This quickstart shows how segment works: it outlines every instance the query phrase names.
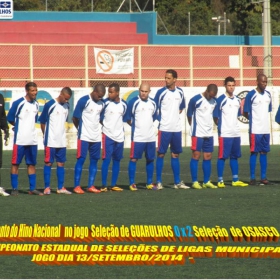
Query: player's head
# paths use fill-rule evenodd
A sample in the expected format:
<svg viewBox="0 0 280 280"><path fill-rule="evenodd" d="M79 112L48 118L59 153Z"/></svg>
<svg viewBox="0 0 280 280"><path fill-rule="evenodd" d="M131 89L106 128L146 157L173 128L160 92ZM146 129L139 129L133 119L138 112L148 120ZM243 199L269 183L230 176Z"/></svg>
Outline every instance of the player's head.
<svg viewBox="0 0 280 280"><path fill-rule="evenodd" d="M225 77L224 84L225 88L227 93L230 95L232 95L235 89L235 79L233 77L229 76L226 79Z"/></svg>
<svg viewBox="0 0 280 280"><path fill-rule="evenodd" d="M113 83L109 85L108 92L108 96L110 100L114 101L119 102L120 98L119 97L120 88L118 83Z"/></svg>
<svg viewBox="0 0 280 280"><path fill-rule="evenodd" d="M69 100L72 96L72 91L70 87L65 87L61 90L60 94L57 99L58 103L63 104L69 101Z"/></svg>
<svg viewBox="0 0 280 280"><path fill-rule="evenodd" d="M204 93L204 97L208 100L212 99L210 98L215 98L217 94L218 90L218 88L216 84L209 84L207 87L206 91Z"/></svg>
<svg viewBox="0 0 280 280"><path fill-rule="evenodd" d="M175 88L175 84L178 76L176 71L172 69L168 69L165 74L165 78L166 86L167 88L173 90Z"/></svg>
<svg viewBox="0 0 280 280"><path fill-rule="evenodd" d="M97 102L103 98L105 94L106 90L104 85L102 84L98 84L93 87L93 90L91 94L91 98L96 102Z"/></svg>
<svg viewBox="0 0 280 280"><path fill-rule="evenodd" d="M30 82L26 84L25 87L26 94L26 98L28 101L32 101L36 99L37 94L38 90L37 88L37 84L33 82Z"/></svg>
<svg viewBox="0 0 280 280"><path fill-rule="evenodd" d="M141 99L142 100L147 100L150 92L150 90L151 92L149 83L145 82L144 82L142 83L141 84L139 90L139 96Z"/></svg>
<svg viewBox="0 0 280 280"><path fill-rule="evenodd" d="M262 74L259 74L257 77L257 85L258 89L260 92L264 92L265 89L267 85L267 79L266 75Z"/></svg>

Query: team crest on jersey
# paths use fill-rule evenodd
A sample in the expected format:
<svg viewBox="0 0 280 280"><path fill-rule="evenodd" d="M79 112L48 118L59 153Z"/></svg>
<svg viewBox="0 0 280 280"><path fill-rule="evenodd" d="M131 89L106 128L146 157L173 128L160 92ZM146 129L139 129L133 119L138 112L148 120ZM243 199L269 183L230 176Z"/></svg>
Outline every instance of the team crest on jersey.
<svg viewBox="0 0 280 280"><path fill-rule="evenodd" d="M238 117L238 120L243 123L248 124L249 124L249 120L243 116L243 111L245 100L245 98L249 91L244 91L240 92L238 95L237 93L237 97L239 97L241 101L240 104L241 114L242 115Z"/></svg>

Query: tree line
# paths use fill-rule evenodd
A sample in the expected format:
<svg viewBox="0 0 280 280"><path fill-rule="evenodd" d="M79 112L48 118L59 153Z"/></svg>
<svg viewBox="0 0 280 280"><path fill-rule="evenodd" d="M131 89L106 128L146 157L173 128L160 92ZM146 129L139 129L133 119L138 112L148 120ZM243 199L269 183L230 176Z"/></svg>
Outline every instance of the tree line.
<svg viewBox="0 0 280 280"><path fill-rule="evenodd" d="M214 17L220 17L223 21L226 12L226 19L230 20L226 24L226 35L262 35L262 21L263 3L254 3L250 0L155 0L155 9L158 13L158 34L187 35L216 35L218 31L218 23L211 18ZM130 5L133 12L139 12L138 8L134 0L126 0L121 7L122 0L14 0L14 11L62 11L85 12L116 12L121 6L120 12L129 12ZM280 0L270 0L271 12L271 26L272 36L280 35L280 22L277 17L280 15ZM140 9L146 11L151 11L153 8L153 0L136 0ZM224 23L221 23L221 35L224 35Z"/></svg>

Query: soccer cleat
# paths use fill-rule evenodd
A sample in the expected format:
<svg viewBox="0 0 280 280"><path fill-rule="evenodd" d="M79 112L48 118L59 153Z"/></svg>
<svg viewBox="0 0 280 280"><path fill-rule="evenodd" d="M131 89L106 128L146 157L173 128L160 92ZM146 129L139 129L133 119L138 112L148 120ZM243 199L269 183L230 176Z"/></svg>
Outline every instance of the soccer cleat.
<svg viewBox="0 0 280 280"><path fill-rule="evenodd" d="M5 191L1 186L0 189L0 195L3 196L8 196L11 195L6 192Z"/></svg>
<svg viewBox="0 0 280 280"><path fill-rule="evenodd" d="M151 183L152 184L147 184L146 187L148 190L159 190L157 186L157 184Z"/></svg>
<svg viewBox="0 0 280 280"><path fill-rule="evenodd" d="M163 186L161 182L158 182L157 184L157 188L158 190L162 190L163 188Z"/></svg>
<svg viewBox="0 0 280 280"><path fill-rule="evenodd" d="M223 181L217 183L218 188L225 188L226 187Z"/></svg>
<svg viewBox="0 0 280 280"><path fill-rule="evenodd" d="M19 194L18 189L12 189L11 194L13 196L18 196Z"/></svg>
<svg viewBox="0 0 280 280"><path fill-rule="evenodd" d="M97 189L96 190L95 186L90 186L92 187L87 188L87 192L95 193L99 193L102 191Z"/></svg>
<svg viewBox="0 0 280 280"><path fill-rule="evenodd" d="M174 184L173 188L176 189L189 189L190 187L185 185L183 181L179 182L181 183L175 184Z"/></svg>
<svg viewBox="0 0 280 280"><path fill-rule="evenodd" d="M36 190L30 190L29 189L28 194L33 195L37 195L41 196L45 195L41 192L35 189Z"/></svg>
<svg viewBox="0 0 280 280"><path fill-rule="evenodd" d="M77 194L84 194L84 191L80 188L82 187L78 186L74 188L73 191Z"/></svg>
<svg viewBox="0 0 280 280"><path fill-rule="evenodd" d="M248 186L248 183L245 183L241 181L236 181L234 182L233 180L232 185L232 186L237 187L244 187Z"/></svg>
<svg viewBox="0 0 280 280"><path fill-rule="evenodd" d="M100 190L100 192L107 192L108 191L107 187L101 187Z"/></svg>
<svg viewBox="0 0 280 280"><path fill-rule="evenodd" d="M262 179L261 181L260 179L260 185L274 185L274 184L266 179Z"/></svg>
<svg viewBox="0 0 280 280"><path fill-rule="evenodd" d="M250 180L249 185L257 185L257 183L255 179L251 179L251 182Z"/></svg>
<svg viewBox="0 0 280 280"><path fill-rule="evenodd" d="M129 189L132 191L137 191L138 190L136 184L133 184L129 186Z"/></svg>
<svg viewBox="0 0 280 280"><path fill-rule="evenodd" d="M198 181L194 182L193 181L192 188L195 189L202 189L202 188Z"/></svg>
<svg viewBox="0 0 280 280"><path fill-rule="evenodd" d="M116 191L119 192L123 191L123 189L117 186L112 187L108 188L112 191Z"/></svg>
<svg viewBox="0 0 280 280"><path fill-rule="evenodd" d="M72 194L72 192L68 191L65 187L61 187L63 188L57 190L57 194Z"/></svg>
<svg viewBox="0 0 280 280"><path fill-rule="evenodd" d="M203 183L202 187L205 188L209 188L214 189L219 188L210 181L206 182L208 183Z"/></svg>
<svg viewBox="0 0 280 280"><path fill-rule="evenodd" d="M48 187L44 189L44 195L50 195L51 194L51 190L50 187Z"/></svg>

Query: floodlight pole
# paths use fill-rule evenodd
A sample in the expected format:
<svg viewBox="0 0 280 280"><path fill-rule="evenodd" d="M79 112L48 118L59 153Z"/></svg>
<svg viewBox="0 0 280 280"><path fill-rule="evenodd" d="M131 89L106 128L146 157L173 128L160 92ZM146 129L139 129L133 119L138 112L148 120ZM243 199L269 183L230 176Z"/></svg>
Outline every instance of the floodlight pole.
<svg viewBox="0 0 280 280"><path fill-rule="evenodd" d="M268 84L272 86L272 63L271 44L271 25L270 6L270 0L264 0L263 5L264 12L263 23L263 33L264 53L264 72L268 79Z"/></svg>
<svg viewBox="0 0 280 280"><path fill-rule="evenodd" d="M117 12L119 12L126 0L123 0L118 9ZM132 11L131 0L129 0L129 12L132 13ZM136 0L134 0L134 2L136 5L139 11L142 12Z"/></svg>

